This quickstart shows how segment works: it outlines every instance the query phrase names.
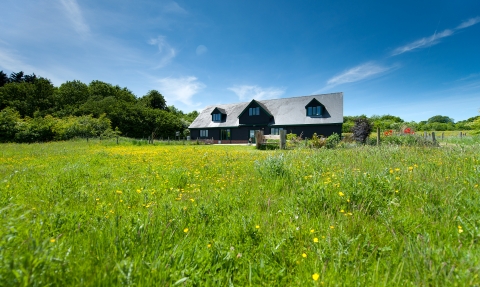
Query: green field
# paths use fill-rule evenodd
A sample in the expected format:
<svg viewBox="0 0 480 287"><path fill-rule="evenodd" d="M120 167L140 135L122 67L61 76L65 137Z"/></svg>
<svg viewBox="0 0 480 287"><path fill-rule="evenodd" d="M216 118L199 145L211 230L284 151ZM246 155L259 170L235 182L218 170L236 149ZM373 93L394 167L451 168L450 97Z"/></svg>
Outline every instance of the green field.
<svg viewBox="0 0 480 287"><path fill-rule="evenodd" d="M379 147L364 146L329 150L300 149L285 151L259 151L250 146L139 145L126 142L116 145L114 141L89 141L38 144L1 144L0 150L0 286L105 286L120 285L143 286L385 286L480 286L480 149L478 144L445 146L430 148L383 146Z"/></svg>

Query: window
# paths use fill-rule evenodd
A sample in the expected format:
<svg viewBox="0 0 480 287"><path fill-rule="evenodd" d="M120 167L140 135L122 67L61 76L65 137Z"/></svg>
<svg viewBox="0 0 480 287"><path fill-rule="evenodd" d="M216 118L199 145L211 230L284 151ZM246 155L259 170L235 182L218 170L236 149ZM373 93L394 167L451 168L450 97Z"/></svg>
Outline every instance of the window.
<svg viewBox="0 0 480 287"><path fill-rule="evenodd" d="M249 116L251 116L260 115L260 111L259 107L254 107L256 108L249 108Z"/></svg>
<svg viewBox="0 0 480 287"><path fill-rule="evenodd" d="M280 130L283 130L283 128L271 128L271 135L278 135L280 134Z"/></svg>
<svg viewBox="0 0 480 287"><path fill-rule="evenodd" d="M222 129L221 132L221 140L229 140L230 138L230 129Z"/></svg>
<svg viewBox="0 0 480 287"><path fill-rule="evenodd" d="M215 113L217 114L212 114L212 121L221 121L221 114L219 113Z"/></svg>
<svg viewBox="0 0 480 287"><path fill-rule="evenodd" d="M321 116L322 114L322 106L316 106L314 107L308 107L307 110L307 116Z"/></svg>
<svg viewBox="0 0 480 287"><path fill-rule="evenodd" d="M204 138L208 137L208 130L200 130L200 137L204 137Z"/></svg>

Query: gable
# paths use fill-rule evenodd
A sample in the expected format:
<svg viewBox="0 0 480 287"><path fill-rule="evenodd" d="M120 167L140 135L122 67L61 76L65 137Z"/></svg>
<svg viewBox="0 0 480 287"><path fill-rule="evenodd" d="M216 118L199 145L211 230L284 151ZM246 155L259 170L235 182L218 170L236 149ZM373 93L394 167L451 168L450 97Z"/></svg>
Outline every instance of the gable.
<svg viewBox="0 0 480 287"><path fill-rule="evenodd" d="M253 99L243 110L238 116L240 125L245 124L249 124L256 125L254 124L264 125L268 124L273 117L271 113L265 104L257 101Z"/></svg>

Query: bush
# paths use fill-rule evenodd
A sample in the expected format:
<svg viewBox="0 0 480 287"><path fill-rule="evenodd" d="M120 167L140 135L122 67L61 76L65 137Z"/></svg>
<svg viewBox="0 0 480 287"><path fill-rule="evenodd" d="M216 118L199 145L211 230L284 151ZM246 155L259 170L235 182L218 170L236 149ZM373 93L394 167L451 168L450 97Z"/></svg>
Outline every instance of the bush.
<svg viewBox="0 0 480 287"><path fill-rule="evenodd" d="M352 128L353 137L356 141L364 144L372 131L373 127L368 118L364 117L359 117L354 120L354 125Z"/></svg>
<svg viewBox="0 0 480 287"><path fill-rule="evenodd" d="M381 138L381 142L384 144L396 145L403 146L438 146L438 143L435 143L420 136L409 134L411 135L400 135L386 136Z"/></svg>
<svg viewBox="0 0 480 287"><path fill-rule="evenodd" d="M109 119L105 115L101 115L99 118L95 118L90 115L86 116L76 117L69 117L64 119L60 121L55 128L56 134L54 139L61 140L66 140L71 139L77 137L108 137L113 136L114 133L111 128L111 123Z"/></svg>
<svg viewBox="0 0 480 287"><path fill-rule="evenodd" d="M18 126L17 128L18 123L21 119L20 118L20 114L15 110L11 108L8 107L0 111L0 142L5 142L14 141L15 135L17 131Z"/></svg>
<svg viewBox="0 0 480 287"><path fill-rule="evenodd" d="M59 120L49 115L43 117L36 117L32 119L28 117L25 118L18 127L18 131L15 135L15 141L18 142L30 143L35 142L41 142L52 141L55 136L54 128L58 121Z"/></svg>
<svg viewBox="0 0 480 287"><path fill-rule="evenodd" d="M320 148L324 146L325 146L326 142L325 138L322 136L319 137L316 133L314 133L311 140L309 142L311 147L316 148Z"/></svg>
<svg viewBox="0 0 480 287"><path fill-rule="evenodd" d="M340 136L336 133L331 134L326 140L326 148L330 149L334 148L338 145L341 140Z"/></svg>

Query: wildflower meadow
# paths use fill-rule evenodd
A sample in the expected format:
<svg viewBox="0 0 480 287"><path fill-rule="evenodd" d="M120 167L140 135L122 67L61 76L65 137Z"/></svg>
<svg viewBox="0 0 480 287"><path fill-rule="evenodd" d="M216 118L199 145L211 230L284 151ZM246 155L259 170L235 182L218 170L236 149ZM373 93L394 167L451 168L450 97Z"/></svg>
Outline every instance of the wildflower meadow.
<svg viewBox="0 0 480 287"><path fill-rule="evenodd" d="M156 145L135 145L130 142L100 141L92 140L31 144L0 144L0 286L7 286L307 286L480 286L480 145L452 144L438 147L364 146L331 149L255 150L253 146Z"/></svg>

